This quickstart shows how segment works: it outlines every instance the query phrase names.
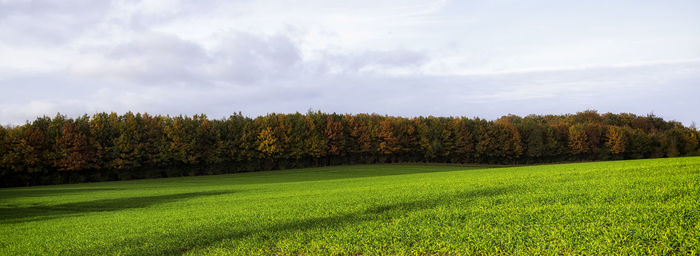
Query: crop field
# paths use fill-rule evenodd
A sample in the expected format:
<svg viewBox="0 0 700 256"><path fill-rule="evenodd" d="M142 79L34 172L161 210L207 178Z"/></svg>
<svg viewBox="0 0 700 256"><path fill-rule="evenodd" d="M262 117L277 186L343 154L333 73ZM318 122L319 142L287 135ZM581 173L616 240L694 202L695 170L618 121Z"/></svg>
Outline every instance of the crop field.
<svg viewBox="0 0 700 256"><path fill-rule="evenodd" d="M667 254L691 255L700 253L700 157L562 164L500 168L435 165L358 165L207 176L0 189L0 255L52 254L57 255L170 255L174 254L291 255L399 255L542 254Z"/></svg>

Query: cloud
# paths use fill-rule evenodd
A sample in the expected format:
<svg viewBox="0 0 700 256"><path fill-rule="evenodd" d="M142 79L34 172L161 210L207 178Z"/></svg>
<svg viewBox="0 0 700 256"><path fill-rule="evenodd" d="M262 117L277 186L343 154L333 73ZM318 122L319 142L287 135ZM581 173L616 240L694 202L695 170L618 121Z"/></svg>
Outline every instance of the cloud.
<svg viewBox="0 0 700 256"><path fill-rule="evenodd" d="M265 80L277 79L290 76L292 72L300 72L299 66L302 61L299 48L291 39L283 35L277 34L269 36L257 36L249 33L237 32L233 32L225 35L218 47L211 52L212 57L211 68L212 75L221 79L233 81L244 84L250 84Z"/></svg>
<svg viewBox="0 0 700 256"><path fill-rule="evenodd" d="M331 72L336 73L361 73L365 72L376 73L402 73L417 72L421 66L429 61L429 57L424 53L402 49L389 50L377 51L377 50L346 54L325 54L321 63Z"/></svg>
<svg viewBox="0 0 700 256"><path fill-rule="evenodd" d="M25 46L29 45L44 46L55 46L61 44L65 44L78 38L95 24L101 22L110 7L110 1L91 1L87 0L67 1L36 0L38 1L0 1L0 38L11 39L15 45Z"/></svg>
<svg viewBox="0 0 700 256"><path fill-rule="evenodd" d="M198 45L181 39L175 36L152 33L148 33L140 36L131 41L117 45L113 47L93 49L87 52L87 54L69 67L72 75L100 79L117 80L146 85L160 85L168 83L175 84L187 84L208 83L202 77L202 70L209 60L207 52Z"/></svg>
<svg viewBox="0 0 700 256"><path fill-rule="evenodd" d="M569 113L592 108L605 112L631 112L641 114L654 112L668 118L690 123L694 115L682 115L682 109L697 107L695 96L698 91L695 81L700 80L700 63L693 64L635 67L614 67L584 70L502 74L483 76L436 76L421 74L395 76L391 75L354 73L322 74L308 72L293 79L261 80L254 87L249 84L205 87L163 85L117 85L89 87L89 81L62 80L57 77L46 77L44 81L29 81L28 84L49 84L52 80L64 84L73 83L74 87L47 88L48 93L28 96L0 103L3 118L16 123L44 114L53 115L55 110L73 116L100 111L135 111L176 115L206 113L215 118L225 117L234 112L241 111L251 116L274 112L303 112L310 108L333 112L347 113L372 112L407 116L424 115L457 115L495 118L508 113L523 115L533 113L548 114Z"/></svg>
<svg viewBox="0 0 700 256"><path fill-rule="evenodd" d="M313 0L288 7L274 1L213 1L195 2L174 0L152 1L115 0L111 1L0 1L0 103L0 123L20 123L37 116L59 112L73 116L100 111L136 111L166 114L206 113L216 118L238 111L251 115L279 112L305 111L310 108L346 113L371 112L400 115L461 115L494 118L504 114L565 113L593 108L602 111L645 113L653 112L688 123L699 118L693 110L700 106L693 96L700 92L700 36L697 32L699 3L679 1L671 5L592 2L575 6L543 0L521 4L510 1L357 1L346 3ZM615 19L621 12L625 20Z"/></svg>
<svg viewBox="0 0 700 256"><path fill-rule="evenodd" d="M389 73L402 70L415 71L428 61L428 57L419 52L402 49L387 51L364 51L360 53L325 53L322 59L304 59L299 46L289 37L280 33L269 35L259 35L237 31L232 31L220 34L215 46L208 49L196 42L190 41L171 35L156 33L143 34L133 40L106 49L100 48L84 51L87 55L72 65L69 69L73 75L90 77L94 79L108 79L142 84L146 86L167 85L199 86L254 85L264 81L279 81L314 75L322 76L327 74L371 72L376 73Z"/></svg>

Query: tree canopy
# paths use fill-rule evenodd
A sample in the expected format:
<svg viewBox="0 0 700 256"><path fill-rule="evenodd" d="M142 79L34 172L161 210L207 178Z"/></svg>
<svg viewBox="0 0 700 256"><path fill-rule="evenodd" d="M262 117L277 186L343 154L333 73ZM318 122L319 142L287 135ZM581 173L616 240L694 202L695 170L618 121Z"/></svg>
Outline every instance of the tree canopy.
<svg viewBox="0 0 700 256"><path fill-rule="evenodd" d="M17 127L0 127L0 186L13 186L174 176L225 173L326 165L365 163L424 162L475 164L520 164L591 160L630 159L700 155L700 133L693 127L686 127L676 121L666 121L653 115L642 116L626 113L615 114L586 111L576 114L552 115L504 116L496 120L460 117L401 117L372 114L343 114L315 112L287 114L272 114L251 118L238 113L222 119L210 119L205 115L171 117L128 112L124 114L104 113L71 118L59 114L52 118L42 117Z"/></svg>

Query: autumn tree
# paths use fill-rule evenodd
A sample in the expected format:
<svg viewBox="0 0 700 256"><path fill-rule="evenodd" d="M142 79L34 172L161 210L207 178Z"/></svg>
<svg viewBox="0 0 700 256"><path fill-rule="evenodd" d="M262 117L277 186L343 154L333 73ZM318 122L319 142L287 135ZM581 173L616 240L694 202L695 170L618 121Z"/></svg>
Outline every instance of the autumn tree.
<svg viewBox="0 0 700 256"><path fill-rule="evenodd" d="M0 176L4 175L5 171L7 171L7 167L3 165L2 159L7 153L9 149L8 147L9 143L8 134L7 130L4 126L0 125Z"/></svg>
<svg viewBox="0 0 700 256"><path fill-rule="evenodd" d="M326 122L325 133L327 138L328 144L328 152L330 155L337 156L343 155L345 152L345 145L343 124L341 123L340 119L337 115L333 114L328 116Z"/></svg>
<svg viewBox="0 0 700 256"><path fill-rule="evenodd" d="M496 157L500 156L500 152L496 143L496 137L493 130L493 124L484 120L479 120L477 131L477 141L475 154L475 158L478 162L483 163L492 163L496 161Z"/></svg>
<svg viewBox="0 0 700 256"><path fill-rule="evenodd" d="M516 127L512 123L513 116L508 116L498 120L495 125L497 132L498 144L502 149L502 159L508 162L513 163L523 154L524 150L522 143L522 139L520 133Z"/></svg>
<svg viewBox="0 0 700 256"><path fill-rule="evenodd" d="M23 125L0 128L0 185L44 184L66 182L66 178L90 175L89 180L141 177L158 177L158 172L170 175L215 173L347 163L398 162L412 162L416 161L502 164L562 161L578 159L603 160L612 156L619 159L630 158L670 157L700 154L700 134L695 127L686 127L675 121L666 121L653 115L641 116L628 113L615 114L586 111L570 115L532 115L524 117L509 115L493 121L460 117L419 117L409 118L372 114L341 115L310 111L304 114L272 114L251 118L238 113L222 120L210 119L203 115L169 117L128 112L120 116L115 113L100 113L70 119L58 113L54 118L40 117Z"/></svg>
<svg viewBox="0 0 700 256"><path fill-rule="evenodd" d="M15 181L12 179L17 175L12 175L10 168L5 163L3 158L8 155L9 147L9 141L7 128L1 125L0 126L0 187L12 186Z"/></svg>
<svg viewBox="0 0 700 256"><path fill-rule="evenodd" d="M31 173L39 171L39 167L41 166L40 150L36 147L36 143L41 140L43 140L43 135L38 130L28 126L11 129L7 136L7 152L2 157L2 165L16 173Z"/></svg>
<svg viewBox="0 0 700 256"><path fill-rule="evenodd" d="M682 150L685 143L684 139L683 130L678 127L674 127L664 131L660 138L662 138L661 142L661 146L664 150L667 157L677 157L683 154Z"/></svg>
<svg viewBox="0 0 700 256"><path fill-rule="evenodd" d="M588 142L588 136L585 129L583 125L575 125L569 127L568 138L568 144L571 154L576 155L584 154L589 152L590 150Z"/></svg>
<svg viewBox="0 0 700 256"><path fill-rule="evenodd" d="M613 155L619 155L625 153L627 146L627 137L625 133L625 130L617 126L609 126L606 135L607 140L605 144Z"/></svg>
<svg viewBox="0 0 700 256"><path fill-rule="evenodd" d="M394 135L393 128L390 121L386 119L379 122L378 139L379 137L379 145L377 149L380 155L385 158L399 150L398 142L398 138Z"/></svg>
<svg viewBox="0 0 700 256"><path fill-rule="evenodd" d="M276 144L277 143L277 139L274 135L272 131L271 127L266 127L261 130L258 136L258 143L257 150L258 150L267 157L273 157L280 151Z"/></svg>
<svg viewBox="0 0 700 256"><path fill-rule="evenodd" d="M587 147L592 154L598 154L602 152L602 147L604 144L603 135L604 137L604 131L602 123L589 123L584 125L586 134L587 140L586 139Z"/></svg>
<svg viewBox="0 0 700 256"><path fill-rule="evenodd" d="M686 131L684 134L684 139L685 143L683 149L684 155L700 155L700 141L698 137L698 133L695 131L689 130L691 131Z"/></svg>
<svg viewBox="0 0 700 256"><path fill-rule="evenodd" d="M84 117L74 120L76 121L69 121L64 123L61 135L57 141L57 145L59 149L60 155L55 164L59 170L66 171L77 171L95 168L97 168L95 153L94 148L89 144L88 135L89 133L88 118Z"/></svg>

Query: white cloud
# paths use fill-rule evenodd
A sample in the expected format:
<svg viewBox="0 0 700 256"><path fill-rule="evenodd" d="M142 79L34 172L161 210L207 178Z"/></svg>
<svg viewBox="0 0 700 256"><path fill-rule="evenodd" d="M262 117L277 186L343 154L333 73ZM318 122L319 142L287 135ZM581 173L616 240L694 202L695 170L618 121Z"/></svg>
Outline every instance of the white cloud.
<svg viewBox="0 0 700 256"><path fill-rule="evenodd" d="M700 120L694 110L700 106L692 97L700 92L700 17L700 4L693 1L677 1L670 3L589 1L584 3L566 3L558 1L452 1L436 0L335 2L331 1L139 1L126 0L61 2L43 1L0 1L0 123L19 123L43 114L52 115L58 112L74 115L99 111L143 111L167 114L191 114L204 112L218 118L239 111L254 115L275 112L305 111L310 108L341 112L373 112L404 115L462 115L494 118L504 114L555 113L574 112L590 108L616 112L655 113L688 123Z"/></svg>

